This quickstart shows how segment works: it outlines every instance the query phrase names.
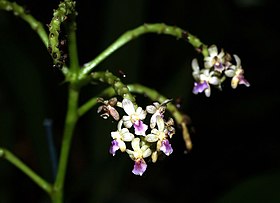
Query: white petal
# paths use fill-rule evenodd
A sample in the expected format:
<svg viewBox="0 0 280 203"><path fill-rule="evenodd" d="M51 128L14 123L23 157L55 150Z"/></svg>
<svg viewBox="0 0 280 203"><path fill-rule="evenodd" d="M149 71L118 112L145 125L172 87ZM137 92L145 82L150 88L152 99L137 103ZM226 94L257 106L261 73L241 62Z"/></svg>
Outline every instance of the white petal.
<svg viewBox="0 0 280 203"><path fill-rule="evenodd" d="M122 137L124 141L129 142L133 140L134 139L134 135L132 133L128 132L124 133Z"/></svg>
<svg viewBox="0 0 280 203"><path fill-rule="evenodd" d="M123 125L123 120L122 119L118 122L118 126L117 127L119 131L121 131L122 123Z"/></svg>
<svg viewBox="0 0 280 203"><path fill-rule="evenodd" d="M157 110L155 106L153 105L149 105L146 107L146 111L151 114L154 114L156 111Z"/></svg>
<svg viewBox="0 0 280 203"><path fill-rule="evenodd" d="M122 104L124 111L129 115L133 114L134 112L135 114L135 111L133 103L128 99L123 99Z"/></svg>
<svg viewBox="0 0 280 203"><path fill-rule="evenodd" d="M160 116L155 117L157 118L156 122L157 121L158 130L162 132L164 129L164 124L165 126L163 118Z"/></svg>
<svg viewBox="0 0 280 203"><path fill-rule="evenodd" d="M218 54L218 58L220 59L224 59L223 58L225 54L223 50Z"/></svg>
<svg viewBox="0 0 280 203"><path fill-rule="evenodd" d="M123 120L122 118L124 126L127 128L131 128L132 124L133 124L130 119L130 116L123 116Z"/></svg>
<svg viewBox="0 0 280 203"><path fill-rule="evenodd" d="M140 120L144 120L147 114L146 110L145 112L141 107L138 107L136 112L138 115Z"/></svg>
<svg viewBox="0 0 280 203"><path fill-rule="evenodd" d="M219 78L217 77L211 77L209 81L210 84L214 85L218 85L220 82Z"/></svg>
<svg viewBox="0 0 280 203"><path fill-rule="evenodd" d="M147 136L146 134L145 140L148 142L155 142L159 139L158 138L155 134L148 134Z"/></svg>
<svg viewBox="0 0 280 203"><path fill-rule="evenodd" d="M156 124L156 118L158 114L153 114L150 120L150 128L153 128L151 129L155 128Z"/></svg>
<svg viewBox="0 0 280 203"><path fill-rule="evenodd" d="M129 155L132 160L134 160L135 156L134 158L134 151L130 150L131 149L126 149L127 154Z"/></svg>
<svg viewBox="0 0 280 203"><path fill-rule="evenodd" d="M140 138L134 138L131 143L131 145L134 151L136 151L140 150Z"/></svg>
<svg viewBox="0 0 280 203"><path fill-rule="evenodd" d="M216 45L211 45L208 49L208 51L210 56L214 56L218 55L218 50Z"/></svg>
<svg viewBox="0 0 280 203"><path fill-rule="evenodd" d="M207 58L204 63L204 67L207 68L211 68L213 66L212 59L208 59L208 57L205 58Z"/></svg>
<svg viewBox="0 0 280 203"><path fill-rule="evenodd" d="M192 61L191 65L193 70L193 72L198 73L200 69L198 63L197 59L195 57Z"/></svg>
<svg viewBox="0 0 280 203"><path fill-rule="evenodd" d="M143 152L143 156L142 154L143 158L145 158L151 155L152 152L150 148L148 148Z"/></svg>
<svg viewBox="0 0 280 203"><path fill-rule="evenodd" d="M229 69L224 72L227 77L233 77L235 75L235 71L231 69Z"/></svg>
<svg viewBox="0 0 280 203"><path fill-rule="evenodd" d="M125 143L121 140L118 140L118 145L120 149L122 152L126 151L126 147Z"/></svg>
<svg viewBox="0 0 280 203"><path fill-rule="evenodd" d="M237 67L241 66L241 62L240 58L236 55L233 55L236 61L236 65Z"/></svg>
<svg viewBox="0 0 280 203"><path fill-rule="evenodd" d="M208 97L210 97L211 92L210 87L205 90L205 95Z"/></svg>
<svg viewBox="0 0 280 203"><path fill-rule="evenodd" d="M120 137L120 133L117 131L113 132L111 132L111 137L114 139L119 139Z"/></svg>

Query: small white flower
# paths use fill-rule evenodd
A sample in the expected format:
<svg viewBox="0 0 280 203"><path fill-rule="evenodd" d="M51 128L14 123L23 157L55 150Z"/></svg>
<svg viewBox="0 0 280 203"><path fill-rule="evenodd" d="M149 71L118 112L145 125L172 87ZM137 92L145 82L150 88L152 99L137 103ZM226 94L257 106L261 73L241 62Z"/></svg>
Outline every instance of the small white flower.
<svg viewBox="0 0 280 203"><path fill-rule="evenodd" d="M121 151L124 152L126 150L126 146L125 142L129 142L133 140L134 136L132 133L131 134L127 128L122 128L123 121L121 119L118 124L118 130L114 132L111 132L111 137L115 140L116 140Z"/></svg>
<svg viewBox="0 0 280 203"><path fill-rule="evenodd" d="M150 127L153 129L156 125L156 118L157 116L161 116L163 118L165 110L167 106L167 102L168 104L171 100L172 99L168 99L163 102L164 103L159 104L158 102L154 102L153 105L149 105L146 107L146 111L151 114L154 114L151 116L150 123Z"/></svg>
<svg viewBox="0 0 280 203"><path fill-rule="evenodd" d="M132 160L135 160L148 157L151 155L151 150L148 145L147 146L144 142L140 142L140 138L134 138L131 143L132 149L134 150L126 149L126 151Z"/></svg>
<svg viewBox="0 0 280 203"><path fill-rule="evenodd" d="M144 142L140 142L140 138L134 138L131 143L133 150L134 151L127 149L126 151L132 160L134 160L134 167L132 171L135 175L139 175L142 176L142 174L146 171L147 165L144 159L145 158L151 155L151 150Z"/></svg>
<svg viewBox="0 0 280 203"><path fill-rule="evenodd" d="M122 104L122 106L127 115L123 116L124 126L127 128L131 128L133 124L135 130L135 134L137 135L141 135L145 136L145 132L148 128L148 126L141 121L144 120L146 116L147 112L145 111L140 107L138 107L135 111L135 108L132 102L128 99L123 99Z"/></svg>
<svg viewBox="0 0 280 203"><path fill-rule="evenodd" d="M197 60L196 58L192 60L192 62L193 76L196 81L194 85L193 92L194 94L198 94L199 93L204 92L207 97L209 97L211 93L211 91L210 84L211 84L218 87L219 88L221 88L221 82L219 78L215 75L215 71L211 71L210 69L202 69L201 71Z"/></svg>
<svg viewBox="0 0 280 203"><path fill-rule="evenodd" d="M155 129L152 129L151 133L146 136L145 139L146 141L151 142L155 142L159 140L161 141L166 138L166 135L164 131L165 127L164 120L159 116L157 116L156 119L156 121L158 129L154 128Z"/></svg>
<svg viewBox="0 0 280 203"><path fill-rule="evenodd" d="M146 136L145 139L148 142L157 142L157 151L163 151L166 155L170 155L173 151L173 150L167 138L166 132L168 132L168 130L166 130L164 121L162 117L158 116L157 117L157 125L158 129L154 128L155 129L152 129L151 133Z"/></svg>
<svg viewBox="0 0 280 203"><path fill-rule="evenodd" d="M250 87L250 83L245 79L243 73L244 75L244 70L242 69L241 62L240 58L236 55L233 55L235 59L236 63L236 65L230 65L226 71L225 70L225 75L228 77L232 77L231 84L232 88L234 89L236 88L238 84L243 84L248 87L249 85Z"/></svg>
<svg viewBox="0 0 280 203"><path fill-rule="evenodd" d="M205 68L209 68L214 67L216 71L222 72L224 69L223 62L224 64L224 56L225 54L223 50L218 54L218 50L216 45L212 45L208 48L209 56L205 57L204 60L204 64Z"/></svg>

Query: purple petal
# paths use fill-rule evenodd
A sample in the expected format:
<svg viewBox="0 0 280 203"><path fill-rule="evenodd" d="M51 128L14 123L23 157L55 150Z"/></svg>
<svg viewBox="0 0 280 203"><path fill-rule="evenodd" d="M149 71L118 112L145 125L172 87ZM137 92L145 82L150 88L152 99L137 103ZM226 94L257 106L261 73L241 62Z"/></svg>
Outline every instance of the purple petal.
<svg viewBox="0 0 280 203"><path fill-rule="evenodd" d="M133 174L142 176L142 174L146 171L147 165L144 160L145 159L139 159L135 161L134 167L132 171Z"/></svg>
<svg viewBox="0 0 280 203"><path fill-rule="evenodd" d="M173 147L172 149L171 145L167 139L166 139L162 141L162 146L161 144L160 150L166 154L168 157L173 151Z"/></svg>
<svg viewBox="0 0 280 203"><path fill-rule="evenodd" d="M140 120L137 120L133 125L135 130L135 134L137 135L141 135L145 136L145 132L148 128L149 127Z"/></svg>
<svg viewBox="0 0 280 203"><path fill-rule="evenodd" d="M115 141L114 139L111 143L110 150L109 148L110 155L111 153L114 157L116 152L119 148L118 143L116 140Z"/></svg>
<svg viewBox="0 0 280 203"><path fill-rule="evenodd" d="M204 90L208 88L208 83L205 81L199 83L195 82L194 84L193 93L196 94L203 92Z"/></svg>
<svg viewBox="0 0 280 203"><path fill-rule="evenodd" d="M243 84L248 87L250 86L250 83L245 79L243 75L240 75L239 78L239 84Z"/></svg>
<svg viewBox="0 0 280 203"><path fill-rule="evenodd" d="M215 64L214 67L215 70L221 73L224 69L224 67L222 63L217 63L219 64Z"/></svg>

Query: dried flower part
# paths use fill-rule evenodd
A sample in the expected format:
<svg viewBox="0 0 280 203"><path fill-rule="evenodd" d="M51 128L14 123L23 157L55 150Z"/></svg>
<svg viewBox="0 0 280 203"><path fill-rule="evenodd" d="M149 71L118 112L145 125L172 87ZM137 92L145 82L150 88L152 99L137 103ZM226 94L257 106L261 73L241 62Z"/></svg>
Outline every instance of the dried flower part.
<svg viewBox="0 0 280 203"><path fill-rule="evenodd" d="M116 102L118 102L116 97L114 97L108 100L104 100L103 98L99 98L98 97L97 102L104 104L100 106L99 106L97 110L97 113L103 113L100 116L105 119L109 118L111 114L111 116L115 119L114 120L118 121L120 118L118 111L113 107L118 103Z"/></svg>

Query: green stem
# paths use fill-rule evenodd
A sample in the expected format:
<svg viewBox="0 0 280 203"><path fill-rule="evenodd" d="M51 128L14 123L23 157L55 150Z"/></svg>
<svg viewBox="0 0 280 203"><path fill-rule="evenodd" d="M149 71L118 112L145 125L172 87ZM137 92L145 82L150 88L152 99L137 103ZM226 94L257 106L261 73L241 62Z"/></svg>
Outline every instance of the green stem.
<svg viewBox="0 0 280 203"><path fill-rule="evenodd" d="M79 72L79 64L77 47L76 34L76 22L72 21L70 25L69 23L68 40L68 47L69 53L70 63L69 67L70 69L69 73L71 73L71 78L67 78L68 81L76 81L78 72Z"/></svg>
<svg viewBox="0 0 280 203"><path fill-rule="evenodd" d="M65 60L60 47L60 35L62 31L61 28L62 23L66 21L68 19L69 24L70 26L75 22L74 20L76 15L75 8L75 2L71 0L64 0L59 3L58 8L54 10L52 19L48 26L49 30L49 42L48 49L54 61L54 66L61 67L62 67L65 62Z"/></svg>
<svg viewBox="0 0 280 203"><path fill-rule="evenodd" d="M117 40L101 53L94 59L84 65L80 72L79 78L83 78L84 77L90 72L101 62L114 52L125 44L134 39L144 34L151 33L153 33L169 35L176 37L178 39L182 38L185 39L191 43L196 49L200 49L205 47L203 43L197 38L189 33L180 28L175 26L171 26L161 23L157 23L155 24L145 24L134 29L126 32L117 39Z"/></svg>
<svg viewBox="0 0 280 203"><path fill-rule="evenodd" d="M111 85L117 95L121 96L121 97L129 99L135 105L137 105L135 99L135 98L129 91L128 87L124 84L122 82L120 78L112 74L111 72L107 71L102 71L98 72L95 72L91 74L92 78L108 84Z"/></svg>
<svg viewBox="0 0 280 203"><path fill-rule="evenodd" d="M61 147L61 151L60 156L58 169L57 176L55 181L52 195L51 195L53 202L60 203L63 201L63 193L65 178L66 170L68 161L72 138L74 133L75 126L77 122L78 118L77 110L78 104L79 90L78 90L70 85L69 87L68 108L68 112L67 110L65 125L63 138Z"/></svg>
<svg viewBox="0 0 280 203"><path fill-rule="evenodd" d="M0 0L0 9L2 9L8 11L13 11L14 15L18 16L28 23L31 27L39 36L42 41L47 48L48 46L48 42L49 42L47 33L42 24L42 23L37 20L31 15L26 12L23 7L14 2L10 2L5 0Z"/></svg>
<svg viewBox="0 0 280 203"><path fill-rule="evenodd" d="M51 184L46 181L37 174L32 170L25 164L13 154L8 150L3 148L0 148L0 156L8 161L20 170L36 183L37 185L49 194L51 194L52 188Z"/></svg>

